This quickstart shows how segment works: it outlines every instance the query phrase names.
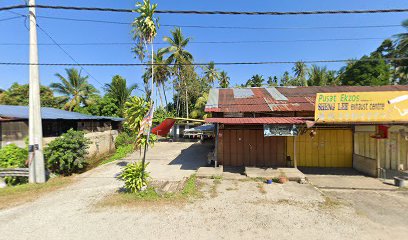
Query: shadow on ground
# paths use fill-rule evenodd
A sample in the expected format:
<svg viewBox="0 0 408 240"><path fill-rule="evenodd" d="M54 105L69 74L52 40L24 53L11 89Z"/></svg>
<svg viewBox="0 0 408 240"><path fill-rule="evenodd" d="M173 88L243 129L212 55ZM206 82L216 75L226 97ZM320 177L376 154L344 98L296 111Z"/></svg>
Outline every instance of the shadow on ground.
<svg viewBox="0 0 408 240"><path fill-rule="evenodd" d="M302 173L312 175L330 175L349 176L362 176L363 174L352 168L328 168L308 167L300 167L298 168Z"/></svg>
<svg viewBox="0 0 408 240"><path fill-rule="evenodd" d="M207 159L208 153L212 150L213 146L209 143L196 143L185 149L181 150L181 153L173 160L168 164L171 165L181 165L180 169L185 170L196 170L200 167L208 165L207 164Z"/></svg>

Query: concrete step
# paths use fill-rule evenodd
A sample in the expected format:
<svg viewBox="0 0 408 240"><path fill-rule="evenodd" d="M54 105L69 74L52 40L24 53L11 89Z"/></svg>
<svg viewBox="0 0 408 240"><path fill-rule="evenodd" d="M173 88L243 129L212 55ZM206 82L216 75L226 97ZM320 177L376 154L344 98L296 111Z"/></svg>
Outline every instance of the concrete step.
<svg viewBox="0 0 408 240"><path fill-rule="evenodd" d="M223 166L218 166L220 167L200 167L197 171L196 176L199 177L203 178L216 177L221 177L223 174Z"/></svg>

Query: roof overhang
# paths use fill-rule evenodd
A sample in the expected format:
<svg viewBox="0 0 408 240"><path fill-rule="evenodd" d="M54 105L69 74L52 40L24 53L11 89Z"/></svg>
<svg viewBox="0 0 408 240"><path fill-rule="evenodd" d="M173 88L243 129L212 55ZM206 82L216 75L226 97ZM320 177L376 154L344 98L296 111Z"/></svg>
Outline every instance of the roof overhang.
<svg viewBox="0 0 408 240"><path fill-rule="evenodd" d="M268 124L305 124L307 120L311 120L307 118L295 117L261 117L259 118L209 118L205 119L206 122L211 123L219 123L229 125L249 125Z"/></svg>

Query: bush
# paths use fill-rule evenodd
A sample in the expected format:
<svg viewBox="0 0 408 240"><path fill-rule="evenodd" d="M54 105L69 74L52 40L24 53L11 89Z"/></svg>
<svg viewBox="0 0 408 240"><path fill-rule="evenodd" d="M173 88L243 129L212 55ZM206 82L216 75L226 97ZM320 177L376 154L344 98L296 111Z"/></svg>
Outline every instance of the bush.
<svg viewBox="0 0 408 240"><path fill-rule="evenodd" d="M116 137L115 142L115 148L118 149L119 149L119 147L128 145L133 144L135 144L135 138L133 138L126 132L122 132Z"/></svg>
<svg viewBox="0 0 408 240"><path fill-rule="evenodd" d="M124 187L127 192L135 193L136 192L140 191L143 187L147 186L147 180L150 176L148 172L144 171L144 175L142 174L143 170L142 161L138 162L131 163L124 167L124 169L119 177L120 179L124 181ZM145 169L146 169L149 163L145 163Z"/></svg>
<svg viewBox="0 0 408 240"><path fill-rule="evenodd" d="M22 168L27 167L25 163L28 158L28 150L21 148L14 144L10 144L0 149L0 168ZM29 180L25 177L6 177L5 179L7 184L10 185L14 185L24 183L25 183Z"/></svg>
<svg viewBox="0 0 408 240"><path fill-rule="evenodd" d="M126 156L134 151L134 145L128 144L130 145L120 146L113 155L102 162L101 164L104 164L108 163L121 159L125 158Z"/></svg>
<svg viewBox="0 0 408 240"><path fill-rule="evenodd" d="M58 174L66 176L71 175L78 172L86 167L86 161L85 156L88 154L87 149L89 148L90 140L86 138L84 132L80 131L75 131L71 129L66 133L63 134L48 144L44 151L44 155L47 162L48 169L52 172Z"/></svg>

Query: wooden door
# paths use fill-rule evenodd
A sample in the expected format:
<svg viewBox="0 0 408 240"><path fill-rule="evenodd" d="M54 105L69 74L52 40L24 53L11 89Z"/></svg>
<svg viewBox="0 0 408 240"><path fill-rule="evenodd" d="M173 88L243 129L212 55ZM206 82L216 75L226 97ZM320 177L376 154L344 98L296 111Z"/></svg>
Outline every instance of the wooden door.
<svg viewBox="0 0 408 240"><path fill-rule="evenodd" d="M285 137L264 137L262 129L252 130L240 129L238 130L222 130L222 143L220 144L218 153L220 154L219 159L224 166L246 166L267 167L286 166L286 141Z"/></svg>

